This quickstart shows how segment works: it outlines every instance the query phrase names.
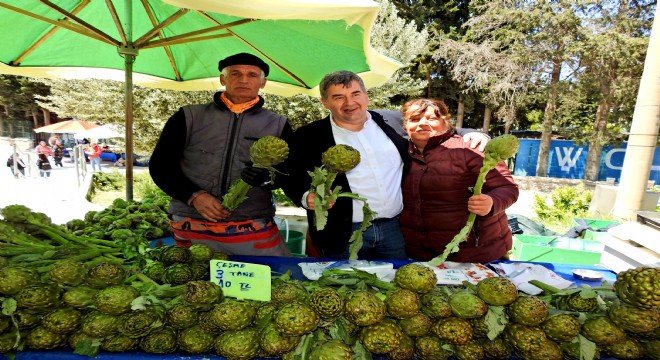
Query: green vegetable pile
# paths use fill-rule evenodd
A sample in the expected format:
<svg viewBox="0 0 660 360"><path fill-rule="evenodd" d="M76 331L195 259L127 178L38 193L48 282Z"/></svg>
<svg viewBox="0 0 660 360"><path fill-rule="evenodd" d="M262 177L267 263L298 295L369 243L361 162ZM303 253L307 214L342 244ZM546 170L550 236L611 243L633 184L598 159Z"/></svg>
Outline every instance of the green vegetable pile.
<svg viewBox="0 0 660 360"><path fill-rule="evenodd" d="M495 277L485 279L475 285L466 282L461 286L436 286L437 278L432 268L414 263L398 267L391 283L361 270L327 269L318 280L306 282L291 279L288 273L272 278L271 301L263 302L227 298L217 284L205 280L212 260L227 260L228 256L203 245L189 247L165 246L147 249L143 257L145 265L135 263L130 267L106 261L88 264L70 259L55 260L41 274L30 266L21 266L14 254L0 258L0 353L10 355L23 350L71 349L76 354L95 356L100 352L144 352L154 354L217 354L229 360L276 358L297 360L326 359L364 360L379 359L508 359L512 356L528 359L598 359L601 353L619 359L660 359L660 269L643 267L619 273L615 285L604 283L598 288L585 287L560 290L534 280L530 282L545 291L539 296L523 295L509 279Z"/></svg>

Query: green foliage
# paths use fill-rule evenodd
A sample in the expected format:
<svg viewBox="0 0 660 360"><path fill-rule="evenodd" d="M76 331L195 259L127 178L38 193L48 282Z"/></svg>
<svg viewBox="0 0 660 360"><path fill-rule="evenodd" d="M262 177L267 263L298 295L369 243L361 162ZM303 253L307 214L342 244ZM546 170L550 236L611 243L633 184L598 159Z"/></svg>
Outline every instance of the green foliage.
<svg viewBox="0 0 660 360"><path fill-rule="evenodd" d="M576 186L570 186L558 188L551 193L550 196L535 195L534 200L533 209L544 226L553 229L566 229L575 217L583 218L587 214L592 197L592 190L586 190L582 184Z"/></svg>
<svg viewBox="0 0 660 360"><path fill-rule="evenodd" d="M295 206L295 204L290 198L285 195L283 189L279 188L272 191L273 196L277 205L284 206Z"/></svg>
<svg viewBox="0 0 660 360"><path fill-rule="evenodd" d="M125 177L121 174L115 168L110 172L97 172L92 175L92 183L94 191L107 191L118 190L122 189L125 185Z"/></svg>

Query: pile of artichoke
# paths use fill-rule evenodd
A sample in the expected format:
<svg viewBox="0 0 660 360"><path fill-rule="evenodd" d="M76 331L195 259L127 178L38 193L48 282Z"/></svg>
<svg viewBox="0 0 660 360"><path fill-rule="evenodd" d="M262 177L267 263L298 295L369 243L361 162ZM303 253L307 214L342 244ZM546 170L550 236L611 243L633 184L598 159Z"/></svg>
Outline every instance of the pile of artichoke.
<svg viewBox="0 0 660 360"><path fill-rule="evenodd" d="M350 360L357 359L507 359L513 356L525 359L598 359L601 354L620 359L660 359L660 268L638 268L619 273L616 284L560 290L535 281L544 291L540 296L520 294L512 281L497 277L484 279L476 285L436 286L437 277L431 268L415 263L401 266L390 283L360 270L327 269L319 280L304 282L290 279L287 274L272 279L271 301L263 302L226 298L218 285L207 280L209 261L228 258L200 244L189 248L162 246L149 251L147 266L130 268L106 262L90 266L68 260L57 261L42 275L28 268L0 264L0 295L3 302L0 318L0 353L9 354L24 350L62 350L93 356L101 352L144 352L156 354L216 354L230 360L261 358Z"/></svg>

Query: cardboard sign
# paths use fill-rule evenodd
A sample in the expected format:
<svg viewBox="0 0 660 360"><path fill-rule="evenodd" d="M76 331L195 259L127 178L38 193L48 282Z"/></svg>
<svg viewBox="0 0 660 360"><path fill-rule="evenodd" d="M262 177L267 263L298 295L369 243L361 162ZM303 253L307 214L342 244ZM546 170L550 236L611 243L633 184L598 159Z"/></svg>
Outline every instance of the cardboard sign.
<svg viewBox="0 0 660 360"><path fill-rule="evenodd" d="M238 299L247 299L263 301L270 301L271 297L271 270L269 266L257 264L229 261L217 260L212 260L210 264L210 281L214 282L222 288L225 296L234 297Z"/></svg>

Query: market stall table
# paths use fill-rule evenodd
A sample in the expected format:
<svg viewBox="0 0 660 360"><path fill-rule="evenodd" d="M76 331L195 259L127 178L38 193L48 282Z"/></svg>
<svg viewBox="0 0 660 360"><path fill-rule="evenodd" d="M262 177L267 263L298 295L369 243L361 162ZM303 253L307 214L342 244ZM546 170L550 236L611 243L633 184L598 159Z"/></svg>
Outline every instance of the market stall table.
<svg viewBox="0 0 660 360"><path fill-rule="evenodd" d="M326 259L291 257L269 257L247 256L230 256L231 261L243 262L268 265L275 276L289 271L293 279L306 280L298 264L305 262L315 262L322 261ZM553 271L563 278L573 282L577 286L585 285L595 286L599 285L601 281L596 282L580 280L573 276L573 269L583 269L595 271L603 277L602 281L613 283L616 279L615 273L601 266L570 265L562 264L527 262L496 261L492 263L520 263L539 264ZM162 359L181 360L220 360L225 358L214 354L192 355L178 353L162 355L139 352L119 353L104 353L97 355L94 359L103 360L124 360L128 359L137 360ZM15 357L16 360L78 360L91 359L87 356L74 354L69 350L60 350L56 351L26 351L18 352ZM396 260L391 262L395 269L413 261ZM169 238L159 240L161 243L168 244L172 242ZM386 360L385 356L374 356L374 360ZM0 359L5 360L5 356L0 356ZM610 359L603 356L601 359Z"/></svg>

